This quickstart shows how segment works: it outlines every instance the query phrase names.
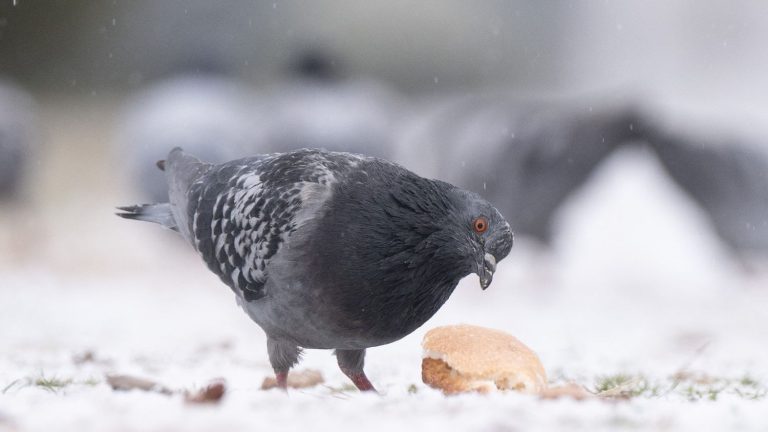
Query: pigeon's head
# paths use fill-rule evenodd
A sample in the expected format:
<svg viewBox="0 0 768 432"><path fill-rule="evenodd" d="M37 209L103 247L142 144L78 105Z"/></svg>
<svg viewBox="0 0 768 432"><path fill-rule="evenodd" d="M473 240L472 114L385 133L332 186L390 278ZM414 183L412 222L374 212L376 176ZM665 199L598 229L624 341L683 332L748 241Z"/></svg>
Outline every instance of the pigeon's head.
<svg viewBox="0 0 768 432"><path fill-rule="evenodd" d="M459 241L462 255L466 258L465 266L478 275L482 289L486 289L491 283L496 268L496 264L508 255L513 245L513 234L509 224L494 206L476 194L459 189L455 189L455 210L448 228L454 231L456 237Z"/></svg>

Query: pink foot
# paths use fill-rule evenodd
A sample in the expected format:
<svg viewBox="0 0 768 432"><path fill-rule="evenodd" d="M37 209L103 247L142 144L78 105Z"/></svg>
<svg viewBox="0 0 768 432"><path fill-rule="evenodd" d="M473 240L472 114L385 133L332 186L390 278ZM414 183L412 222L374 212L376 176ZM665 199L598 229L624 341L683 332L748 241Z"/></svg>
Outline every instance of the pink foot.
<svg viewBox="0 0 768 432"><path fill-rule="evenodd" d="M377 392L376 390L364 373L356 373L354 374L349 374L348 376L352 381L355 386L361 391L370 391Z"/></svg>
<svg viewBox="0 0 768 432"><path fill-rule="evenodd" d="M283 390L287 390L287 382L288 372L276 372L276 377L277 387L283 389Z"/></svg>

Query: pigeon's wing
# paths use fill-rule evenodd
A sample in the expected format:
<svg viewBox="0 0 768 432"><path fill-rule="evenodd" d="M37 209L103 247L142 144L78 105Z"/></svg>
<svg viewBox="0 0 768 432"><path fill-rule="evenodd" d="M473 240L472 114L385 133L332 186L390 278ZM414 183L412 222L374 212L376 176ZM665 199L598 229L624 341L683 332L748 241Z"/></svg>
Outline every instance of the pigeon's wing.
<svg viewBox="0 0 768 432"><path fill-rule="evenodd" d="M238 160L214 168L191 186L188 192L188 213L195 246L206 262L209 268L237 293L249 301L263 297L271 260L290 237L303 223L315 217L331 194L331 186L354 164L355 156L307 150Z"/></svg>

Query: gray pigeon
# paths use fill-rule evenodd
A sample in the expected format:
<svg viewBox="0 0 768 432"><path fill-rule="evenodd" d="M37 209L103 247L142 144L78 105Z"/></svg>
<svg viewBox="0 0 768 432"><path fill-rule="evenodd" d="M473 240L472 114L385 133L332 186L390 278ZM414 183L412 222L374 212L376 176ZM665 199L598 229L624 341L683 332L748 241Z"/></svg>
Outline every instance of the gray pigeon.
<svg viewBox="0 0 768 432"><path fill-rule="evenodd" d="M493 206L477 195L440 181L426 179L385 160L351 154L307 149L235 160L221 165L207 164L175 148L160 166L166 171L170 203L123 207L121 217L158 223L179 232L198 252L209 266L234 292L240 306L267 333L269 357L279 385L285 389L288 370L298 363L302 348L335 350L339 367L360 390L375 390L362 370L366 348L391 343L414 331L432 316L450 296L460 279L471 273L477 273L483 290L490 285L497 262L509 254L513 240L509 224Z"/></svg>
<svg viewBox="0 0 768 432"><path fill-rule="evenodd" d="M114 139L116 160L144 197L154 202L162 202L168 199L163 175L153 167L156 161L165 157L171 149L181 146L213 162L223 162L254 153L250 149L264 140L260 113L253 105L254 97L248 86L224 74L210 73L185 72L155 83L135 96L126 106L119 119Z"/></svg>
<svg viewBox="0 0 768 432"><path fill-rule="evenodd" d="M261 103L261 111L266 113L265 139L257 143L259 153L291 151L309 146L336 151L352 152L390 159L394 154L394 134L396 127L405 115L406 104L399 94L383 82L369 78L344 77L339 71L340 67L333 57L310 51L300 56L290 69L290 77L266 93Z"/></svg>
<svg viewBox="0 0 768 432"><path fill-rule="evenodd" d="M768 154L757 147L736 139L702 134L673 132L663 128L656 128L650 136L649 143L669 175L708 215L717 234L743 264L748 267L752 259L768 255Z"/></svg>
<svg viewBox="0 0 768 432"><path fill-rule="evenodd" d="M13 200L19 198L22 192L22 185L26 172L25 168L33 150L36 139L34 132L34 104L31 97L22 89L10 83L0 79L0 200Z"/></svg>
<svg viewBox="0 0 768 432"><path fill-rule="evenodd" d="M546 244L550 242L553 217L562 204L591 176L597 166L620 145L643 138L644 117L639 110L627 104L593 106L587 103L570 103L547 101L526 101L502 94L452 98L437 103L404 127L400 137L398 162L422 175L443 178L452 183L477 193L493 202L507 218L514 221L516 233L532 237Z"/></svg>

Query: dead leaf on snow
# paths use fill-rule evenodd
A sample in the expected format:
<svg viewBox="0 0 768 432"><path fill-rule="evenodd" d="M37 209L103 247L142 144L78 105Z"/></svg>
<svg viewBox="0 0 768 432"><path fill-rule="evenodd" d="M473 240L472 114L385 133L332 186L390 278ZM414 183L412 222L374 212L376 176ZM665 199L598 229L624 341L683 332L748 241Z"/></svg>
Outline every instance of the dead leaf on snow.
<svg viewBox="0 0 768 432"><path fill-rule="evenodd" d="M193 393L187 393L185 396L185 401L189 403L198 404L212 404L219 403L222 399L226 392L226 386L224 380L214 380L205 387Z"/></svg>
<svg viewBox="0 0 768 432"><path fill-rule="evenodd" d="M322 375L318 370L307 369L302 371L291 372L288 374L287 383L288 387L295 388L307 388L316 386L324 382ZM266 377L263 382L261 387L262 391L278 387L275 377Z"/></svg>

